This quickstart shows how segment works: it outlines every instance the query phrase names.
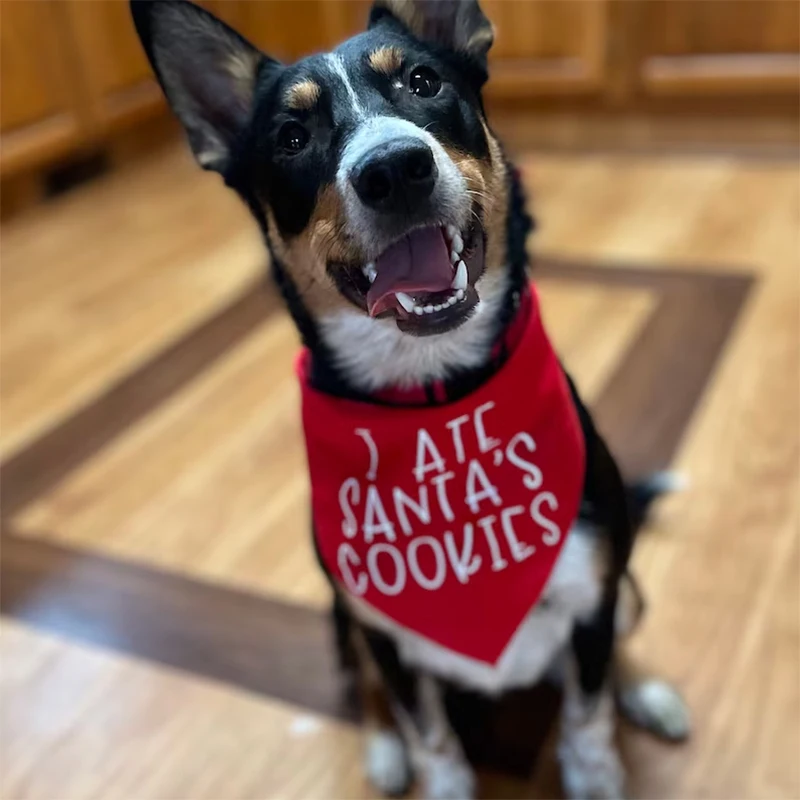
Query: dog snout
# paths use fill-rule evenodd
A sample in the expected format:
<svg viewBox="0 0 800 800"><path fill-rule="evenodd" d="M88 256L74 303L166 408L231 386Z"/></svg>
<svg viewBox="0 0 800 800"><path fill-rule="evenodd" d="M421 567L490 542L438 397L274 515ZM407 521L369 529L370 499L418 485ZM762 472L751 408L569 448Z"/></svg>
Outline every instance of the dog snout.
<svg viewBox="0 0 800 800"><path fill-rule="evenodd" d="M382 213L407 213L415 208L432 194L436 181L437 169L432 150L426 143L411 137L404 137L382 143L363 156L350 171L350 181L361 202L368 207Z"/></svg>

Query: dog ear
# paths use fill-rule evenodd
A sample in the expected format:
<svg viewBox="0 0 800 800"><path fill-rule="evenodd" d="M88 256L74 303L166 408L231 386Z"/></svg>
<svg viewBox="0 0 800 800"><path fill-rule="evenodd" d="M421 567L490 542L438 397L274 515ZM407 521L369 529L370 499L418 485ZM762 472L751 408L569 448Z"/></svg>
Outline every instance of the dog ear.
<svg viewBox="0 0 800 800"><path fill-rule="evenodd" d="M370 18L369 27L373 26L388 14L399 22L414 36L422 41L450 49L474 59L485 69L487 65L487 55L495 37L493 27L482 11L477 0L374 0Z"/></svg>
<svg viewBox="0 0 800 800"><path fill-rule="evenodd" d="M131 0L131 10L135 26L149 60L170 105L184 127L196 158L203 168L224 172L229 162L232 147L248 122L252 109L257 78L264 67L279 66L217 18L203 9L185 0Z"/></svg>

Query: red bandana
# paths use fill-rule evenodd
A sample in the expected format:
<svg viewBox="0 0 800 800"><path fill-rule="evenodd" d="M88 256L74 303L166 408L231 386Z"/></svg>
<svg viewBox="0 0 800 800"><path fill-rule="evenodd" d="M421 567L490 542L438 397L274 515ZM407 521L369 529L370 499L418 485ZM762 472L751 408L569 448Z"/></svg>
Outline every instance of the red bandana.
<svg viewBox="0 0 800 800"><path fill-rule="evenodd" d="M584 480L584 444L580 425L562 369L542 326L535 289L522 337L506 363L483 385L463 399L445 405L392 407L330 397L311 388L307 380L310 353L301 354L297 368L301 383L303 420L312 488L312 509L318 548L325 565L345 589L401 625L453 651L490 664L496 663L523 619L541 596L578 509Z"/></svg>

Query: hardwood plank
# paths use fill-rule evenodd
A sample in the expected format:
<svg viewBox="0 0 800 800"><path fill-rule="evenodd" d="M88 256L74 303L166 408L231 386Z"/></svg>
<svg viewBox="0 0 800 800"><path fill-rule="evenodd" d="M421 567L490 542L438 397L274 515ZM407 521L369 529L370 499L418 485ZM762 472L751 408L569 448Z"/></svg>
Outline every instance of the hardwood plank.
<svg viewBox="0 0 800 800"><path fill-rule="evenodd" d="M43 630L182 669L258 693L276 697L334 717L353 718L353 706L347 702L331 644L332 632L325 617L312 610L146 568L52 544L5 535L0 556L3 579L0 588L0 607L4 613Z"/></svg>
<svg viewBox="0 0 800 800"><path fill-rule="evenodd" d="M2 513L7 518L101 448L117 435L164 401L217 359L224 355L230 347L262 321L278 305L276 297L258 286L249 290L180 341L169 347L152 360L108 388L101 397L41 437L30 447L18 453L0 466L0 477L4 499Z"/></svg>
<svg viewBox="0 0 800 800"><path fill-rule="evenodd" d="M0 794L16 800L50 800L57 797L115 800L189 797L206 800L253 800L266 797L308 800L332 797L365 798L373 796L360 767L361 739L356 727L285 704L166 668L37 633L4 619L0 628L3 657L0 685L4 700L0 714L2 720ZM41 753L46 755L46 769L42 767Z"/></svg>
<svg viewBox="0 0 800 800"><path fill-rule="evenodd" d="M54 200L3 225L0 241L0 304L2 316L0 400L3 406L2 452L4 460L93 401L109 386L154 357L158 352L234 300L262 275L266 256L258 232L234 196L220 191L216 180L196 169L190 155L172 145L164 151Z"/></svg>

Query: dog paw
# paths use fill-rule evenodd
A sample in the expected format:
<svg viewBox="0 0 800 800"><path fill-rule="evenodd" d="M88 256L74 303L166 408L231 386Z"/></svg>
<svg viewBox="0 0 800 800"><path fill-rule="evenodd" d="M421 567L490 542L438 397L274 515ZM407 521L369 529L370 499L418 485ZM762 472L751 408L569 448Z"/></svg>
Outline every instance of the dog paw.
<svg viewBox="0 0 800 800"><path fill-rule="evenodd" d="M664 681L655 679L647 679L626 687L619 693L619 704L621 712L634 724L660 737L673 741L680 741L687 738L691 728L689 712L685 702L676 689Z"/></svg>
<svg viewBox="0 0 800 800"><path fill-rule="evenodd" d="M621 800L625 797L624 786L624 770L616 753L612 749L583 747L581 742L562 742L559 751L563 789L570 800Z"/></svg>
<svg viewBox="0 0 800 800"><path fill-rule="evenodd" d="M423 777L423 783L421 796L427 800L471 800L475 797L476 789L476 783L474 774L472 770L462 757L448 754L444 755L435 754L427 757Z"/></svg>
<svg viewBox="0 0 800 800"><path fill-rule="evenodd" d="M385 795L396 796L404 794L409 788L411 781L411 774L404 742L396 732L387 730L381 730L370 733L366 742L365 755L365 771L368 778L376 789Z"/></svg>

